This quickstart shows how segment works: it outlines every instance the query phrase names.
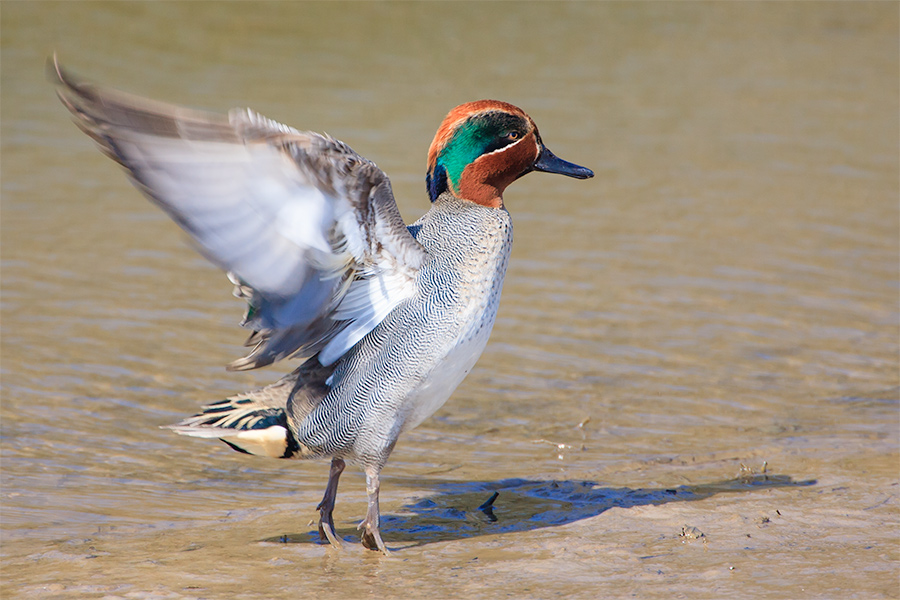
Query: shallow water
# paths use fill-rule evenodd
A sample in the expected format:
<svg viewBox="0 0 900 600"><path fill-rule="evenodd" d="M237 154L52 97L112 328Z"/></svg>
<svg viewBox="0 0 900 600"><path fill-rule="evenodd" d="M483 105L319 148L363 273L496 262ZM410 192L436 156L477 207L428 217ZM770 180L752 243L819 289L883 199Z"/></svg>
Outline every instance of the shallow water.
<svg viewBox="0 0 900 600"><path fill-rule="evenodd" d="M470 597L710 597L899 597L898 378L898 211L898 7L896 3L578 4L3 3L2 10L2 407L2 597L72 598ZM220 110L245 104L290 125L332 133L386 169L409 222L426 210L423 155L445 111L468 99L497 96L530 112L553 152L597 171L587 183L535 173L516 183L505 195L516 226L516 244L495 332L478 366L439 413L401 440L382 478L383 536L394 554L388 559L359 548L355 527L366 511L363 478L347 470L335 509L338 532L350 543L343 553L317 543L312 522L327 476L327 464L261 460L157 428L192 412L200 403L276 379L287 365L243 375L223 371L240 352L239 306L226 279L191 250L176 226L143 199L71 123L43 76L44 60L54 48L75 72L140 94ZM478 509L497 491L492 514Z"/></svg>

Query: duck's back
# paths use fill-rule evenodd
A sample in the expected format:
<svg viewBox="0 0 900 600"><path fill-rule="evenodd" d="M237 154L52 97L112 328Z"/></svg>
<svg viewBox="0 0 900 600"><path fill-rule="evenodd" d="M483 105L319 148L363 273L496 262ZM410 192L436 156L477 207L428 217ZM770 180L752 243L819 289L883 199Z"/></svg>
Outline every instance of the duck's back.
<svg viewBox="0 0 900 600"><path fill-rule="evenodd" d="M418 294L396 308L343 358L336 367L330 382L332 389L309 415L294 415L298 441L317 454L380 462L386 458L401 432L413 428L440 408L474 365L484 349L495 320L512 241L512 224L507 210L480 206L445 193L435 201L430 211L409 228L429 255L418 276Z"/></svg>

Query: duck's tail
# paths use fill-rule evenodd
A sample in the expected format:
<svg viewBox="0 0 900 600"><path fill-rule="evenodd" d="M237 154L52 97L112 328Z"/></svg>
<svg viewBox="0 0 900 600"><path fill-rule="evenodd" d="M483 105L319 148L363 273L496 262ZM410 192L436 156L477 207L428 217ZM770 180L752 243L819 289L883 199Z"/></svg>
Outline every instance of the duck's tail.
<svg viewBox="0 0 900 600"><path fill-rule="evenodd" d="M289 426L286 413L287 401L297 381L296 372L276 383L256 391L238 395L204 406L198 414L166 427L182 435L205 438L218 438L237 451L255 455L276 458L291 458L301 449Z"/></svg>

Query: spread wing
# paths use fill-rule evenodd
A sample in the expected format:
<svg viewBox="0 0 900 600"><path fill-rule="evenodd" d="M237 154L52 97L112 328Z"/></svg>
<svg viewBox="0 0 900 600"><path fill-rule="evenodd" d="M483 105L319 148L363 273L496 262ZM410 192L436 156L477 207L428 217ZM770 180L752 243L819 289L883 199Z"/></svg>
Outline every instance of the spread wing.
<svg viewBox="0 0 900 600"><path fill-rule="evenodd" d="M248 338L251 354L228 365L231 370L253 369L291 355L310 356L318 352L322 365L332 364L381 321L398 304L416 292L415 276L427 253L408 232L397 207L385 173L338 140L311 132L301 132L245 109L231 110L227 116L164 104L80 81L61 68L55 58L49 67L59 95L81 129L98 143L102 151L124 167L134 184L195 239L202 254L229 273L238 294L250 304L242 324L255 332Z"/></svg>

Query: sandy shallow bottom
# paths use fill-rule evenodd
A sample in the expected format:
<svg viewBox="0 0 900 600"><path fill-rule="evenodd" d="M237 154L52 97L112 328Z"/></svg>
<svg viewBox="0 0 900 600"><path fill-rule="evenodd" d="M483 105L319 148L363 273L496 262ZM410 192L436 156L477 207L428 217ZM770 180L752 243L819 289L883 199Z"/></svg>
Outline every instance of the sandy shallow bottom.
<svg viewBox="0 0 900 600"><path fill-rule="evenodd" d="M318 542L314 521L315 491L255 496L252 483L273 475L290 480L299 474L295 468L265 473L244 465L220 476L242 487L230 500L222 499L193 518L143 523L128 513L103 525L75 527L84 533L36 542L24 531L4 541L3 597L68 598L266 598L286 596L341 598L354 593L387 598L536 598L563 597L718 598L725 597L868 598L897 596L897 494L895 446L885 439L831 439L820 447L808 444L767 445L742 457L707 455L626 463L597 471L586 469L592 450L578 450L574 460L564 456L559 472L540 479L472 480L467 466L449 467L449 472L385 479L383 534L393 554L387 558L361 548L354 524L366 511L361 477L347 477L338 507L337 527L346 547L340 551ZM188 504L177 492L154 498L151 492L142 503L158 512ZM411 442L441 449L441 440L427 431L413 434ZM494 520L477 508L498 491L493 507ZM397 450L400 464L415 449ZM57 523L59 530L72 529L72 524Z"/></svg>

